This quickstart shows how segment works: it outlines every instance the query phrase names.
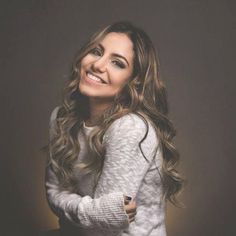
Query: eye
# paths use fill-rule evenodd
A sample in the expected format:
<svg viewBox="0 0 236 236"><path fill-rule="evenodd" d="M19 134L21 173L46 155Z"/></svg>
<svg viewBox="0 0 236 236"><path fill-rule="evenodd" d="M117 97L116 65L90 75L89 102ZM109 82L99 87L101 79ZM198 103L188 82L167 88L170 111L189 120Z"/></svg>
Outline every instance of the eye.
<svg viewBox="0 0 236 236"><path fill-rule="evenodd" d="M122 69L126 68L125 67L124 63L119 60L112 60L112 63L116 66Z"/></svg>
<svg viewBox="0 0 236 236"><path fill-rule="evenodd" d="M96 47L97 48L93 48L89 53L94 55L97 56L101 56L102 54L102 53L101 49Z"/></svg>

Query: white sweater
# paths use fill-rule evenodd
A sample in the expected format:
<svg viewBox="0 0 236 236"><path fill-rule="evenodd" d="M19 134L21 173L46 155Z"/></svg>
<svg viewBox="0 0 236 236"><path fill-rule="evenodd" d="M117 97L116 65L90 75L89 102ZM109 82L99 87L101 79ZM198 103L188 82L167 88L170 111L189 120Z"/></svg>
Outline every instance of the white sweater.
<svg viewBox="0 0 236 236"><path fill-rule="evenodd" d="M146 127L144 121L136 114L131 113L114 121L105 134L103 140L106 150L104 165L100 178L95 191L93 191L94 181L94 177L92 174L76 173L78 183L76 192L62 191L59 187L57 178L51 168L47 167L46 172L46 179L45 183L46 187L47 199L52 210L58 217L67 221L75 227L79 236L166 236L165 219L165 202L161 197L163 189L159 171L161 170L162 156L161 150L158 144L158 139L152 125L148 121L149 130L146 138L141 145L143 152L148 160L148 162L143 156L138 145L146 133ZM85 136L88 136L96 127L88 127L84 125L83 130L79 131L78 138L81 148L78 158L78 163L88 157ZM127 215L124 209L124 199L123 195L131 196L136 201L137 209L137 213L134 221L129 224ZM58 107L53 110L50 121L50 138L53 138ZM155 147L158 147L156 154L155 153Z"/></svg>

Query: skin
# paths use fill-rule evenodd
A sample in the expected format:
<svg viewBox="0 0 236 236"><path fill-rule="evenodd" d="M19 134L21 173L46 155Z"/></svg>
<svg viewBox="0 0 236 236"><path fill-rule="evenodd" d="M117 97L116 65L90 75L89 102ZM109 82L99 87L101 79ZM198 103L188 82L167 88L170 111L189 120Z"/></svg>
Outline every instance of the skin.
<svg viewBox="0 0 236 236"><path fill-rule="evenodd" d="M136 210L137 207L135 201L131 200L132 201L128 200L127 201L127 196L124 196L125 201L124 199L125 206L124 209L125 209L127 216L128 214L129 223L130 223L135 220Z"/></svg>
<svg viewBox="0 0 236 236"><path fill-rule="evenodd" d="M126 34L113 32L106 35L104 39L97 45L82 59L81 63L79 87L81 93L89 98L90 118L86 121L86 125L91 126L95 126L103 111L105 109L112 104L115 95L120 92L131 77L133 70L133 63L134 55L132 42ZM136 203L132 200L128 200L126 196L124 196L124 209L128 216L129 222L133 222L136 214ZM95 81L91 78L99 78L103 80L103 82L99 81Z"/></svg>
<svg viewBox="0 0 236 236"><path fill-rule="evenodd" d="M79 88L80 92L89 98L90 113L90 117L87 123L96 123L96 118L100 116L105 108L111 105L114 99L114 96L121 91L121 90L131 77L133 69L133 59L134 55L133 50L133 45L131 41L126 34L120 33L115 33L113 32L106 35L104 39L82 59L81 64L81 78L79 84ZM99 77L105 81L106 83L95 82L89 79L87 72L89 72L97 77Z"/></svg>

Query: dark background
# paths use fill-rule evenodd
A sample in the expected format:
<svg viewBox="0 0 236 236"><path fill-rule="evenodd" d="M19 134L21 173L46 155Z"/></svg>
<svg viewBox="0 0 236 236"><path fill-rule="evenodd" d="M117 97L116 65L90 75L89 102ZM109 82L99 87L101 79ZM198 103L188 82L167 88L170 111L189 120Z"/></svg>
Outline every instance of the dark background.
<svg viewBox="0 0 236 236"><path fill-rule="evenodd" d="M70 66L76 52L88 37L99 28L118 20L128 20L145 29L152 39L159 53L162 77L168 89L170 109L170 117L175 124L178 132L175 142L181 154L181 163L179 167L188 180L188 184L181 198L186 205L186 209L179 209L169 205L167 213L167 228L169 236L213 236L236 235L235 223L235 179L234 175L235 165L235 94L235 5L234 1L206 0L182 0L144 1L130 0L108 1L50 0L32 1L21 0L19 1L1 1L0 13L1 39L0 37L1 73L0 85L1 93L1 163L0 168L1 178L1 206L0 210L2 235L22 235L33 230L43 230L57 227L57 222L47 205L44 187L44 171L45 157L39 150L48 142L48 124L51 111L61 100L61 90L67 78Z"/></svg>

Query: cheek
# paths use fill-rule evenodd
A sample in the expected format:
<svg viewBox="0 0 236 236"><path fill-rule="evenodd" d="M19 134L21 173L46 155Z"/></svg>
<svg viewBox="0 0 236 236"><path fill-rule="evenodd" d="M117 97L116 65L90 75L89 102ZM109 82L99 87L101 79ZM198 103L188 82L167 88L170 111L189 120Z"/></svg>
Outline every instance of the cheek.
<svg viewBox="0 0 236 236"><path fill-rule="evenodd" d="M117 87L123 87L127 84L130 79L130 73L116 73L116 76L114 76L113 84Z"/></svg>
<svg viewBox="0 0 236 236"><path fill-rule="evenodd" d="M116 94L120 93L128 82L128 79L124 79L122 80L118 80L113 83L110 88L109 87L107 92L110 93Z"/></svg>
<svg viewBox="0 0 236 236"><path fill-rule="evenodd" d="M92 59L90 55L86 55L81 61L81 67L85 66L90 63L91 63Z"/></svg>

